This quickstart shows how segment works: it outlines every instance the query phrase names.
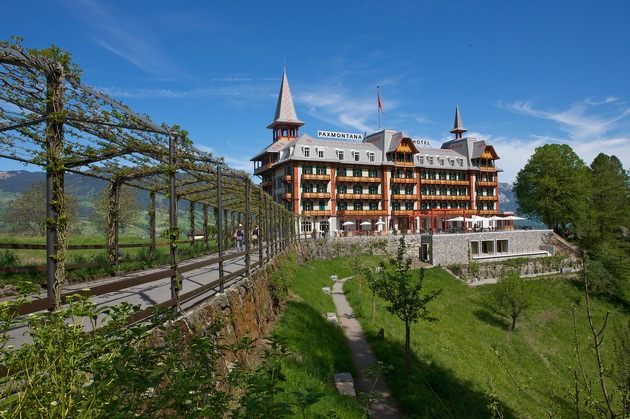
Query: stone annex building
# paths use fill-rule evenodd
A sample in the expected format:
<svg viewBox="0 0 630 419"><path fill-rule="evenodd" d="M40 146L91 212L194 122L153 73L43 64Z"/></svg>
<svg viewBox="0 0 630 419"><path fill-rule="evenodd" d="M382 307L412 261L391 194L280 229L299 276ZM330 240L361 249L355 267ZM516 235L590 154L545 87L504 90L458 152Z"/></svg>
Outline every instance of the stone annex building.
<svg viewBox="0 0 630 419"><path fill-rule="evenodd" d="M462 124L459 110L456 105L453 132L455 138L436 148L414 141L405 133L384 129L368 135L320 132L318 139L299 132L304 123L297 118L285 69L282 80L274 120L268 127L273 133L273 143L253 157L255 175L261 176L263 189L288 209L299 216L299 230L301 234L330 236L379 235L398 233L424 236L420 258L434 261L428 249L437 246L432 237L441 233L492 233L514 231L514 215L500 213L498 197L498 174L502 171L495 165L499 157L492 145L464 136L467 131ZM473 244L473 253L478 257L503 254L539 254L542 243L538 239L515 252L510 247L508 241L494 238L490 244L480 239ZM469 243L459 251L468 254ZM467 234L467 244L471 237Z"/></svg>

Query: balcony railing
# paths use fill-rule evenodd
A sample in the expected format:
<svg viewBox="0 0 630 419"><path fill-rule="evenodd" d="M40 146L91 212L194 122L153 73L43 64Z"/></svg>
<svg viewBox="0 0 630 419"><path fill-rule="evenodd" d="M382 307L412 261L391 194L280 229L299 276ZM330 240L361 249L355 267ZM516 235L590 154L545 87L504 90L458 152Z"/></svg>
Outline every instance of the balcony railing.
<svg viewBox="0 0 630 419"><path fill-rule="evenodd" d="M437 179L433 179L421 178L421 184L426 185L440 185L465 186L469 185L469 181L467 180L457 180Z"/></svg>
<svg viewBox="0 0 630 419"><path fill-rule="evenodd" d="M302 174L301 177L302 180L321 181L330 181L332 175L328 174Z"/></svg>
<svg viewBox="0 0 630 419"><path fill-rule="evenodd" d="M330 217L331 215L331 210L303 210L300 215L307 216L323 216Z"/></svg>
<svg viewBox="0 0 630 419"><path fill-rule="evenodd" d="M271 169L274 163L273 162L261 166L256 169L255 168L254 174L258 175L259 174Z"/></svg>
<svg viewBox="0 0 630 419"><path fill-rule="evenodd" d="M496 201L499 197L495 195L477 195L477 201Z"/></svg>
<svg viewBox="0 0 630 419"><path fill-rule="evenodd" d="M477 187L485 186L488 187L488 186L493 187L491 186L497 187L498 185L498 180L491 181L481 180L477 180L475 184L476 184Z"/></svg>
<svg viewBox="0 0 630 419"><path fill-rule="evenodd" d="M387 210L338 210L337 213L338 216L386 216L387 214Z"/></svg>
<svg viewBox="0 0 630 419"><path fill-rule="evenodd" d="M303 192L301 196L302 199L330 199L331 197L331 193L329 192Z"/></svg>
<svg viewBox="0 0 630 419"><path fill-rule="evenodd" d="M262 183L261 181L261 186L263 189L270 188L273 184L273 182L271 181L263 181Z"/></svg>
<svg viewBox="0 0 630 419"><path fill-rule="evenodd" d="M347 176L343 175L345 176L339 176L336 178L337 182L342 182L365 183L380 183L383 179L379 177L373 177L351 176Z"/></svg>
<svg viewBox="0 0 630 419"><path fill-rule="evenodd" d="M417 178L412 177L412 178L392 177L391 179L391 183L394 184L414 184L417 182Z"/></svg>
<svg viewBox="0 0 630 419"><path fill-rule="evenodd" d="M292 198L292 193L284 193L283 195L283 199L286 201L290 201Z"/></svg>
<svg viewBox="0 0 630 419"><path fill-rule="evenodd" d="M391 197L392 200L418 200L418 194L392 194Z"/></svg>
<svg viewBox="0 0 630 419"><path fill-rule="evenodd" d="M380 200L381 198L381 194L365 194L345 193L338 193L336 196L337 199L342 200Z"/></svg>
<svg viewBox="0 0 630 419"><path fill-rule="evenodd" d="M400 209L396 210L392 210L392 215L395 216L410 216L414 214L414 210L405 210Z"/></svg>
<svg viewBox="0 0 630 419"><path fill-rule="evenodd" d="M291 174L287 174L283 176L282 177L282 181L286 183L291 183L292 181L292 176Z"/></svg>
<svg viewBox="0 0 630 419"><path fill-rule="evenodd" d="M470 200L470 196L466 195L421 195L421 199L423 200L446 201L466 201Z"/></svg>

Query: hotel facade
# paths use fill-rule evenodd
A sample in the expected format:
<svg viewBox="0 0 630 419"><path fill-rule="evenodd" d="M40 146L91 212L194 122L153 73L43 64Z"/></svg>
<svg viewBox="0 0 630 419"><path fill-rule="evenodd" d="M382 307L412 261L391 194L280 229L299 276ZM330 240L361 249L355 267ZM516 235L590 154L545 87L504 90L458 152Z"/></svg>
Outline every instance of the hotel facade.
<svg viewBox="0 0 630 419"><path fill-rule="evenodd" d="M491 144L464 136L467 131L462 125L459 110L456 105L452 140L446 142L439 148L434 148L422 141L414 140L403 132L384 129L368 135L325 132L320 131L317 138L298 132L304 123L298 119L293 102L285 69L282 80L274 120L268 127L273 133L273 142L250 160L254 162L254 174L261 177L263 189L292 212L298 215L300 232L332 235L337 234L386 234L393 231L406 234L446 232L453 229L464 230L474 228L474 216L500 216L498 197L498 169L495 163L499 158ZM447 221L460 217L462 222Z"/></svg>

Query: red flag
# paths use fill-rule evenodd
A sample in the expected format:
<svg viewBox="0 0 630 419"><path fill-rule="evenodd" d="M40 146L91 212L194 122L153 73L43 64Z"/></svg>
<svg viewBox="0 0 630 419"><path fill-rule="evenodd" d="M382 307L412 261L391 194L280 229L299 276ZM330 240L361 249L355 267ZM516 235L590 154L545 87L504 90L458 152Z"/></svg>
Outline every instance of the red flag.
<svg viewBox="0 0 630 419"><path fill-rule="evenodd" d="M383 110L382 103L380 97L380 92L377 92L378 102L378 108L380 112L384 115L385 115Z"/></svg>

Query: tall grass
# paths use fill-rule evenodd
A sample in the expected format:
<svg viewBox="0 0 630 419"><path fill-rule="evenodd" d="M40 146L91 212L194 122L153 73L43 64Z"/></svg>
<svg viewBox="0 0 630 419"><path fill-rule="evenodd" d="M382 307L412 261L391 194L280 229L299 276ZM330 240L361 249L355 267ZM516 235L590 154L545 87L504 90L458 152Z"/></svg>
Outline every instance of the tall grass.
<svg viewBox="0 0 630 419"><path fill-rule="evenodd" d="M314 261L301 266L291 284L291 294L286 306L286 311L273 331L274 337L280 340L294 355L284 360L283 370L286 380L284 386L288 394L308 387L327 395L311 408L311 414L327 415L332 414L340 418L357 418L364 417L364 410L355 399L339 395L333 387L333 375L342 372L349 372L356 374L347 342L341 328L328 322L325 317L326 312L335 312L335 306L331 296L322 291L322 287L333 287L329 275L350 276L350 271L343 260L337 259L322 261Z"/></svg>
<svg viewBox="0 0 630 419"><path fill-rule="evenodd" d="M523 315L514 333L509 331L510 321L495 312L491 296L492 285L470 288L438 267L425 271L425 290L443 289L442 295L428 306L430 314L440 319L434 323L420 322L414 325L411 334L411 345L413 353L412 370L409 377L404 376L404 323L385 310L383 301L376 299L376 321L370 321L370 298L359 299L357 295L358 285L352 281L346 282L345 291L379 360L394 367L394 373L388 377L388 382L403 410L411 417L487 417L491 415L487 406L494 400L503 408L506 417L539 417L547 415L539 404L563 417L574 417L575 408L571 401L574 384L572 368L577 368L571 307L576 307L578 335L584 356L583 361L587 372L592 379L597 379L597 369L591 348L591 339L584 313L583 296L578 283L563 279L532 280L537 303ZM594 300L591 305L597 319L602 320L607 312L622 320L629 317L622 308L603 300ZM612 346L611 342L604 350L606 356L611 360ZM385 332L385 339L379 338L378 333L382 327ZM522 393L517 386L527 390Z"/></svg>

